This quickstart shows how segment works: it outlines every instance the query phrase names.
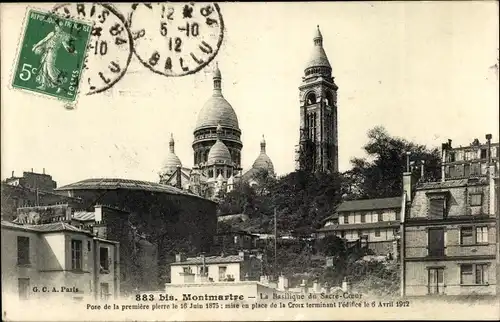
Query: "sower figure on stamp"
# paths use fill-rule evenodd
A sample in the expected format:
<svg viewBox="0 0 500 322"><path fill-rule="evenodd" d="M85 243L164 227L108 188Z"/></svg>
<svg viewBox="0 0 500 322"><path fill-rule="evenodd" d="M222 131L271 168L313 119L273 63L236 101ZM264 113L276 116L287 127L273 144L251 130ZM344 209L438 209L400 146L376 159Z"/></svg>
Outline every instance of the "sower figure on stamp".
<svg viewBox="0 0 500 322"><path fill-rule="evenodd" d="M41 56L39 71L35 81L41 85L37 88L44 91L47 87L52 88L57 87L57 94L61 91L60 87L67 79L63 72L56 67L56 63L58 51L62 45L68 53L75 54L77 53L72 43L74 41L74 37L62 30L63 22L56 22L55 24L54 31L50 32L46 37L33 46L32 51L36 54Z"/></svg>

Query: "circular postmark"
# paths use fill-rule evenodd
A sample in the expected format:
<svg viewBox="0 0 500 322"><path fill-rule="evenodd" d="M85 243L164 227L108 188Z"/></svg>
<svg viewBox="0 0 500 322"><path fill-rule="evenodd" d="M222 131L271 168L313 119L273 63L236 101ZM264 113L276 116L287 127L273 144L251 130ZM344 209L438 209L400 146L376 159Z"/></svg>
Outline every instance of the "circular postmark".
<svg viewBox="0 0 500 322"><path fill-rule="evenodd" d="M82 91L88 95L99 93L104 91L110 88L114 85L124 76L132 58L133 48L133 40L129 29L128 29L125 17L115 9L112 5L99 3L72 3L70 4L59 4L54 7L53 12L67 18L77 18L91 20L94 24L91 33L91 37L88 46L88 52L84 64L84 72L82 82Z"/></svg>
<svg viewBox="0 0 500 322"><path fill-rule="evenodd" d="M214 59L222 43L224 31L224 22L218 5L214 3L166 3L132 3L132 10L128 18L129 25L134 41L134 52L143 65L155 73L167 76L182 76L192 74L200 70Z"/></svg>

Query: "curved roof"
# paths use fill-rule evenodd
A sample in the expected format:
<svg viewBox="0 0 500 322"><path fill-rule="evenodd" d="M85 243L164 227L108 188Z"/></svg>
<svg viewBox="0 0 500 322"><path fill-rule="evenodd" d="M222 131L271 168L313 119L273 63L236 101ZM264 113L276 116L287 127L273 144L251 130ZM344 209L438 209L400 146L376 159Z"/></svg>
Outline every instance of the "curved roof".
<svg viewBox="0 0 500 322"><path fill-rule="evenodd" d="M268 155L264 152L261 152L257 158L254 162L252 166L252 168L259 169L263 169L267 170L271 173L274 173L274 167L272 162Z"/></svg>
<svg viewBox="0 0 500 322"><path fill-rule="evenodd" d="M172 186L152 182L136 180L116 178L91 178L57 188L56 191L83 190L117 190L117 189L146 191L182 195L187 195L202 198L197 195L187 192Z"/></svg>
<svg viewBox="0 0 500 322"><path fill-rule="evenodd" d="M216 127L219 123L221 126L235 129L239 129L239 125L237 116L234 110L227 100L221 95L213 95L204 105L198 115L195 130L204 127Z"/></svg>
<svg viewBox="0 0 500 322"><path fill-rule="evenodd" d="M217 139L216 143L211 147L208 155L207 162L210 163L218 161L222 161L226 163L231 163L232 161L230 152L226 145L219 139Z"/></svg>
<svg viewBox="0 0 500 322"><path fill-rule="evenodd" d="M327 55L322 46L315 46L314 45L313 50L307 63L305 69L311 68L314 67L326 67L331 68Z"/></svg>
<svg viewBox="0 0 500 322"><path fill-rule="evenodd" d="M163 165L163 170L166 172L172 172L176 170L178 166L179 167L182 167L182 164L180 160L175 153L170 152L168 153Z"/></svg>

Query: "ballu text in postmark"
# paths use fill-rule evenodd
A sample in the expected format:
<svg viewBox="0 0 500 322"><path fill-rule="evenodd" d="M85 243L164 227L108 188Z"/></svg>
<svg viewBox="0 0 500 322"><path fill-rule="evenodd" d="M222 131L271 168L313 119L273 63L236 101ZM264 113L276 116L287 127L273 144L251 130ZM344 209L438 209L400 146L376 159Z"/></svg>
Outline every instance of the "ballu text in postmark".
<svg viewBox="0 0 500 322"><path fill-rule="evenodd" d="M141 63L155 73L167 76L182 76L195 73L207 65L215 58L222 43L224 31L224 22L218 5L214 3L175 3L165 2L163 3L150 3L132 4L132 10L129 16L129 24L134 40L134 51Z"/></svg>
<svg viewBox="0 0 500 322"><path fill-rule="evenodd" d="M79 88L83 65L92 28L91 24L71 19L66 19L50 13L37 10L28 10L24 32L12 82L12 87L47 95L71 102L76 100Z"/></svg>
<svg viewBox="0 0 500 322"><path fill-rule="evenodd" d="M123 15L110 4L90 3L72 3L70 4L60 4L55 6L53 11L66 17L81 19L88 19L94 23L91 33L91 37L88 47L88 54L84 66L84 72L82 86L82 91L88 95L102 92L110 88L114 85L124 76L132 58L133 47L131 34L126 25L126 20Z"/></svg>

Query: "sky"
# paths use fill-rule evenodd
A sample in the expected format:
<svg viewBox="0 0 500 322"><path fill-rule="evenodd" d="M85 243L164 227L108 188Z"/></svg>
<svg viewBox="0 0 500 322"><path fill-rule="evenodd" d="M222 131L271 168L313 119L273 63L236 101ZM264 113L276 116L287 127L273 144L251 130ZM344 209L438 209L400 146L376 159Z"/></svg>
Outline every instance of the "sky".
<svg viewBox="0 0 500 322"><path fill-rule="evenodd" d="M222 73L223 95L234 108L242 131L242 167L248 169L259 154L261 137L265 134L268 153L279 176L295 169L295 149L299 134L299 87L306 63L312 49L315 30L319 24L324 39L323 44L331 64L338 89L339 169L343 172L351 167L350 158L364 156L363 145L367 143L367 130L382 125L391 134L434 148L451 138L455 145L468 145L475 137L483 141L486 133L492 133L494 141L499 142L498 25L498 2L459 2L409 2L219 3L226 27L222 47L212 63L196 74L180 77L167 77L155 74L143 67L134 56L125 76L107 92L80 97L75 110L66 110L60 102L9 87L27 4L1 4L1 178L10 177L12 170L18 176L24 171L47 172L60 186L85 179L104 177L125 178L158 182L158 173L167 154L170 132L174 134L176 152L184 166L191 167L193 162L192 140L198 112L212 93L211 71L216 60ZM126 15L130 10L130 4L116 4L117 9ZM35 4L36 8L49 9L54 5Z"/></svg>

